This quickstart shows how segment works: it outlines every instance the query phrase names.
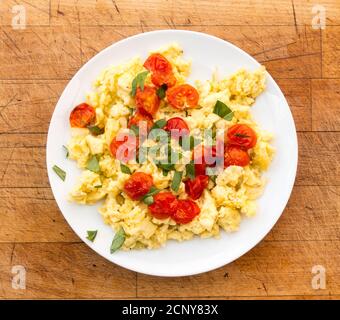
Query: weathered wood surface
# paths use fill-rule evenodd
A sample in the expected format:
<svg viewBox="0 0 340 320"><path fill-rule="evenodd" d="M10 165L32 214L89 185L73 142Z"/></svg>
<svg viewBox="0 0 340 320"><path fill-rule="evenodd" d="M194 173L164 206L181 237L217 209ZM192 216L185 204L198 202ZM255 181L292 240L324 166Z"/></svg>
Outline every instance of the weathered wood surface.
<svg viewBox="0 0 340 320"><path fill-rule="evenodd" d="M0 298L152 298L285 299L340 299L340 293L340 107L340 3L336 0L322 0L317 3L326 7L326 29L317 31L311 27L313 2L309 1L284 0L215 1L213 6L207 1L181 1L149 0L145 1L75 0L27 0L22 2L27 12L27 29L15 31L11 25L13 16L12 9L17 1L5 0L0 2L0 234ZM275 227L259 245L235 262L216 270L201 275L171 279L147 276L126 270L106 261L81 242L64 220L53 198L46 175L45 154L46 134L53 109L67 82L81 65L102 49L114 42L136 33L169 28L191 30L205 32L229 41L245 50L266 66L283 91L290 105L297 126L299 143L299 166L295 186L287 207ZM24 265L27 271L27 290L14 290L11 285L13 265ZM326 269L327 289L315 290L311 284L313 265L323 265Z"/></svg>

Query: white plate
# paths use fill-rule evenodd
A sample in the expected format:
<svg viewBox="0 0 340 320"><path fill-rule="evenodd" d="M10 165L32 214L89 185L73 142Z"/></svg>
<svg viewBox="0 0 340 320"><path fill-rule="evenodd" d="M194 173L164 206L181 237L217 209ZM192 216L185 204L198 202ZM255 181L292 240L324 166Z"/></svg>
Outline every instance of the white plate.
<svg viewBox="0 0 340 320"><path fill-rule="evenodd" d="M125 268L146 274L164 276L183 276L205 272L222 266L240 257L256 245L271 230L283 211L289 198L295 179L297 164L297 140L294 122L287 102L278 86L269 74L267 74L267 89L257 99L252 111L256 120L262 127L274 133L275 137L273 144L277 151L269 170L266 174L269 180L262 197L258 200L259 208L257 215L250 219L243 219L239 232L228 234L222 231L220 239L202 239L198 238L180 243L170 240L164 248L153 250L143 250L121 251L111 254L109 249L114 234L111 228L104 224L96 206L82 206L67 201L67 196L79 177L80 171L74 162L66 159L62 146L70 139L69 115L74 106L84 101L86 93L91 90L91 85L101 71L109 65L123 62L137 55L146 58L150 51L172 42L177 42L183 47L185 56L193 60L192 73L189 80L209 78L217 66L220 75L228 75L242 68L254 71L261 65L246 53L228 42L206 34L188 31L174 30L163 30L136 35L113 44L96 55L81 68L67 85L54 110L49 129L47 143L47 162L48 174L53 193L59 207L65 218L78 236L94 250L107 259ZM67 181L63 182L52 170L54 163L67 171ZM86 230L100 230L93 244L86 239Z"/></svg>

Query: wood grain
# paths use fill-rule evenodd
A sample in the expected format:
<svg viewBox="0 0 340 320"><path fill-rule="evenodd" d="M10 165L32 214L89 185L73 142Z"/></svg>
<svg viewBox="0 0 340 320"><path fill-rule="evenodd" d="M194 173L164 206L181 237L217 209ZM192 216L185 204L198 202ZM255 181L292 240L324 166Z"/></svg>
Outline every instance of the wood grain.
<svg viewBox="0 0 340 320"><path fill-rule="evenodd" d="M0 244L0 298L65 298L128 298L136 296L136 282L135 273L119 267L94 254L92 250L84 244L74 243L45 243L27 244L16 243L14 244ZM11 280L13 276L11 272L12 266L21 265L25 267L26 271L26 290L16 290L11 287Z"/></svg>
<svg viewBox="0 0 340 320"><path fill-rule="evenodd" d="M312 98L313 104L312 108L313 116L313 131L340 131L340 79L316 79L312 81Z"/></svg>
<svg viewBox="0 0 340 320"><path fill-rule="evenodd" d="M0 62L0 79L68 79L80 68L80 42L78 29L70 26L59 26L49 27L45 27L32 27L22 30L14 30L10 27L2 27L0 30Z"/></svg>
<svg viewBox="0 0 340 320"><path fill-rule="evenodd" d="M49 124L46 120L51 118L52 113L66 83L65 81L20 81L2 81L0 84L0 133L36 133L47 132ZM20 113L20 117L16 116Z"/></svg>
<svg viewBox="0 0 340 320"><path fill-rule="evenodd" d="M312 288L311 284L312 276L311 270L314 265L323 265L327 271L327 289L321 291L323 295L340 294L339 269L340 257L337 253L340 248L340 241L287 241L271 242L263 241L240 259L228 265L214 271L194 276L174 278L168 278L154 277L141 274L137 274L137 295L145 297L210 296L234 296L236 291L238 296L256 296L295 295L299 294L310 295L321 293Z"/></svg>
<svg viewBox="0 0 340 320"><path fill-rule="evenodd" d="M238 46L255 57L257 60L265 65L270 73L276 78L314 78L321 77L321 62L320 31L306 26L297 27L287 26L271 26L267 27L261 26L204 26L186 27L180 27L185 30L190 30L207 33L224 39ZM82 60L86 61L101 50L114 42L126 37L139 33L157 29L162 29L162 27L152 28L146 26L128 27L88 26L82 26L80 30L82 41Z"/></svg>
<svg viewBox="0 0 340 320"><path fill-rule="evenodd" d="M0 210L1 214L0 235L0 242L79 242L80 240L71 230L61 214L54 200L51 190L48 188L0 188ZM275 241L303 241L314 240L321 241L340 240L340 187L321 187L317 186L305 187L298 186L294 188L290 201L282 216L271 232L267 235L266 240ZM316 193L322 195L322 197L315 197ZM93 214L98 214L95 208Z"/></svg>
<svg viewBox="0 0 340 320"><path fill-rule="evenodd" d="M304 0L293 0L294 5L296 20L297 24L302 24L311 25L313 17L320 12L321 8L319 7L321 6L325 9L326 17L326 26L333 25L340 25L340 4L338 0L320 0L316 1ZM313 6L317 10L314 14L312 11Z"/></svg>
<svg viewBox="0 0 340 320"><path fill-rule="evenodd" d="M322 59L323 77L338 78L340 77L340 57L339 53L340 49L340 26L327 26L325 30L322 31L322 42L323 52Z"/></svg>
<svg viewBox="0 0 340 320"><path fill-rule="evenodd" d="M340 213L340 126L339 113L340 57L340 2L336 0L322 0L315 2L307 0L251 0L231 1L217 0L212 4L207 1L169 0L147 0L143 2L132 0L27 0L23 1L3 0L0 4L0 154L0 298L99 298L138 299L142 298L251 299L340 299ZM80 241L63 218L53 198L46 174L45 153L46 135L51 115L63 88L80 66L101 50L116 41L138 33L160 29L182 29L204 32L229 41L246 51L263 64L278 83L290 105L298 131L299 149L298 173L292 195L282 216L272 230L259 245L235 262L214 271L190 277L170 278L153 277L131 272L106 261ZM23 265L27 272L27 290L16 290L11 287L13 265ZM17 3L25 6L28 26L23 30L14 30L11 26L13 16L12 9ZM323 265L326 269L326 290L314 290L311 285L313 265ZM326 29L314 30L311 25L313 17L312 8L316 3L326 8Z"/></svg>
<svg viewBox="0 0 340 320"><path fill-rule="evenodd" d="M298 133L299 151L299 155L298 170L296 180L297 185L327 185L340 186L340 132L324 132L320 133L312 132Z"/></svg>
<svg viewBox="0 0 340 320"><path fill-rule="evenodd" d="M2 0L0 6L0 26L8 25L12 25L12 20L18 13L16 6L21 6L24 8L26 16L26 22L25 20L27 26L40 26L49 25L50 21L49 8L49 0L32 0L24 1L6 0Z"/></svg>
<svg viewBox="0 0 340 320"><path fill-rule="evenodd" d="M51 0L51 24L79 23L82 25L106 25L159 26L172 27L185 25L189 26L196 25L294 25L293 7L290 0L273 1L267 0L242 0L237 2L237 6L234 2L228 1L218 0L213 3L202 0L192 1L180 0L147 0L142 2L134 0L117 1L105 0L96 1L94 0L84 0L80 2L76 0Z"/></svg>
<svg viewBox="0 0 340 320"><path fill-rule="evenodd" d="M77 236L71 229L61 214L58 208L51 191L49 188L10 188L12 189L0 188L0 210L1 214L0 235L0 242L79 242L80 240Z"/></svg>

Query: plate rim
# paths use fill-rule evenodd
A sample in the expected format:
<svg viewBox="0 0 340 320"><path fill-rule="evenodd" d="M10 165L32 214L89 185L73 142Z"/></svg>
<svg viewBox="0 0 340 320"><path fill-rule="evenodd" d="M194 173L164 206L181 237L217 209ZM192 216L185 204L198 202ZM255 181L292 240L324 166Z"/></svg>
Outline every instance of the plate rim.
<svg viewBox="0 0 340 320"><path fill-rule="evenodd" d="M291 122L292 128L294 152L291 159L293 163L290 184L287 188L287 194L283 202L282 208L279 208L277 217L273 219L269 225L268 230L259 237L251 241L247 246L231 259L217 259L210 264L209 268L196 266L194 270L189 272L171 272L171 270L154 272L138 266L132 266L126 263L121 263L113 256L112 260L102 254L89 244L83 240L81 236L75 229L61 209L59 202L56 197L51 181L51 171L49 167L49 150L51 147L49 143L51 134L51 123L55 116L57 107L64 93L70 85L72 81L82 73L84 69L96 59L119 44L126 41L141 37L147 37L152 34L163 33L185 33L211 39L230 46L241 54L245 55L260 67L261 65L258 61L245 51L228 41L207 33L189 30L175 29L162 29L136 34L114 42L97 53L81 66L68 82L64 88L56 104L51 117L46 142L46 168L49 182L53 196L61 213L73 231L85 245L110 262L129 270L140 273L155 276L170 277L189 276L211 271L231 263L238 259L256 246L265 238L275 225L283 213L291 196L296 177L298 162L298 144L297 133L294 119L289 105L283 93L278 85L267 70L266 75L271 81L283 101L287 105Z"/></svg>

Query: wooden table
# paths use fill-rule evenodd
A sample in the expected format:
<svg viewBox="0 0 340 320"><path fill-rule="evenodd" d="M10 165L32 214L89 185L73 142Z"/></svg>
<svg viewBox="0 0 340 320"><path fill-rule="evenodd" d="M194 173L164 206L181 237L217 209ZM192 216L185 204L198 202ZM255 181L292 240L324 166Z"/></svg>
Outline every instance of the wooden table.
<svg viewBox="0 0 340 320"><path fill-rule="evenodd" d="M282 0L214 1L158 0L137 1L81 0L2 0L0 6L0 200L0 298L256 298L288 298L311 299L340 297L340 142L340 2L336 0L318 0L326 9L326 28L322 30L311 27L313 1ZM46 135L52 111L65 85L82 64L103 48L116 41L134 34L151 30L170 28L200 31L226 39L245 50L266 66L287 97L297 125L299 144L299 167L294 190L285 212L269 235L257 246L237 261L214 271L195 276L176 278L162 278L143 275L123 269L103 259L80 241L65 221L54 200L46 174L45 155ZM23 30L14 30L11 25L13 15L12 8L16 4L23 4L27 13L27 27ZM12 268L15 264L24 266L27 272L26 290L12 289ZM312 288L312 268L320 264L326 269L326 288L318 290Z"/></svg>

